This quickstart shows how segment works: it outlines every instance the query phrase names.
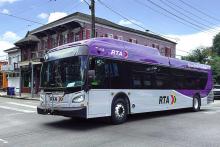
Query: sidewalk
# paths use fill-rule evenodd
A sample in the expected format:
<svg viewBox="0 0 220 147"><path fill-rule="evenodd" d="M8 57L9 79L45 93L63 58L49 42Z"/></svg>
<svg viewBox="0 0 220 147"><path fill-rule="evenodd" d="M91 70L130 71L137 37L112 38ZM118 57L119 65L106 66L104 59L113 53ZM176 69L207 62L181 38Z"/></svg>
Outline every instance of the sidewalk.
<svg viewBox="0 0 220 147"><path fill-rule="evenodd" d="M22 93L20 97L18 94L17 94L13 96L7 95L7 92L0 91L0 97L9 98L15 99L19 99L34 100L39 101L40 98L38 94L37 96L35 93L34 98L31 98L31 94L29 93Z"/></svg>

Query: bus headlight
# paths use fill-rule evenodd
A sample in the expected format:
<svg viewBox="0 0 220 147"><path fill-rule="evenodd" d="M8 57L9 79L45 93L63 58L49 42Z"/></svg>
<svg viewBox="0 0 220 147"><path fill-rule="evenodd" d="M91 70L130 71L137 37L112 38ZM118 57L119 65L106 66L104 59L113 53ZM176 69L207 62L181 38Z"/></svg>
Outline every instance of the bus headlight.
<svg viewBox="0 0 220 147"><path fill-rule="evenodd" d="M83 95L79 95L81 96L78 96L74 98L73 97L72 103L80 103L84 101L85 100L85 96Z"/></svg>

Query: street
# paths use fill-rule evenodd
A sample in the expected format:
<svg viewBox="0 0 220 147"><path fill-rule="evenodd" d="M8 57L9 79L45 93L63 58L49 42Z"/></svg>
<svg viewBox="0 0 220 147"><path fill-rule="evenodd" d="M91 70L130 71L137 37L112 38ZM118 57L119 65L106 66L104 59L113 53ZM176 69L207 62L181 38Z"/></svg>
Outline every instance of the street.
<svg viewBox="0 0 220 147"><path fill-rule="evenodd" d="M216 147L220 146L220 101L216 101L215 103L202 108L202 111L196 113L192 112L188 109L162 112L140 114L136 115L130 116L127 122L121 125L112 125L104 119L78 120L57 116L50 116L38 115L36 112L36 107L39 102L37 101L12 99L6 98L0 98L0 112L1 116L0 123L0 147L71 147L98 147L96 146L105 147L116 146L120 147L122 146L131 147L135 146L139 147L144 146L156 146L154 147L163 146L180 146L205 147L209 146Z"/></svg>

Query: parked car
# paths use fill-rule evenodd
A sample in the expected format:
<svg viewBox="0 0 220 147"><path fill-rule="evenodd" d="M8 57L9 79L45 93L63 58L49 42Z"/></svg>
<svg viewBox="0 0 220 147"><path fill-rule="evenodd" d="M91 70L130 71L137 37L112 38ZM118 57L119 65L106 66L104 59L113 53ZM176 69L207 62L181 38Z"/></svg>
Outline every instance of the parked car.
<svg viewBox="0 0 220 147"><path fill-rule="evenodd" d="M214 98L216 101L216 99L220 100L220 85L214 85L213 90Z"/></svg>

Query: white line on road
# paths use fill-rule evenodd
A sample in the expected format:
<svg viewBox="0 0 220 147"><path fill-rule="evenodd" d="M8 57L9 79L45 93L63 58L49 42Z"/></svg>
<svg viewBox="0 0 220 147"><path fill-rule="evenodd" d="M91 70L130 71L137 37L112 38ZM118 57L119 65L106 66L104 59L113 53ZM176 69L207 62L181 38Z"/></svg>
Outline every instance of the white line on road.
<svg viewBox="0 0 220 147"><path fill-rule="evenodd" d="M33 111L21 109L10 107L4 106L0 106L0 108L5 109L12 110L25 113L35 113L35 111Z"/></svg>
<svg viewBox="0 0 220 147"><path fill-rule="evenodd" d="M14 105L27 107L36 109L38 107L36 106L24 104L13 102L6 102L9 104L13 104Z"/></svg>
<svg viewBox="0 0 220 147"><path fill-rule="evenodd" d="M213 110L211 111L204 112L202 113L209 114L215 114L220 112L220 110Z"/></svg>
<svg viewBox="0 0 220 147"><path fill-rule="evenodd" d="M0 139L0 142L4 142L2 143L7 144L9 142L3 139Z"/></svg>

